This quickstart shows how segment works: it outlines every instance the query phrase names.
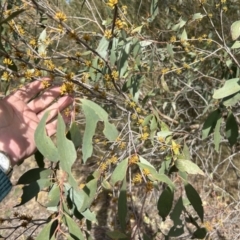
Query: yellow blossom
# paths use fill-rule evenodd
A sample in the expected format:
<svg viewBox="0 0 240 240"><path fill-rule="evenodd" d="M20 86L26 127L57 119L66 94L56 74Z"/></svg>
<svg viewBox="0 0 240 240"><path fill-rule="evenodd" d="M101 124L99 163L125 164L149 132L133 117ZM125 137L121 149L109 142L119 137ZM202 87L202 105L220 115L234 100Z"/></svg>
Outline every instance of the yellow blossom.
<svg viewBox="0 0 240 240"><path fill-rule="evenodd" d="M137 118L137 114L135 113L134 112L131 116L132 121L133 120L136 120Z"/></svg>
<svg viewBox="0 0 240 240"><path fill-rule="evenodd" d="M109 74L106 74L105 73L104 78L106 81L110 81L111 79L111 78Z"/></svg>
<svg viewBox="0 0 240 240"><path fill-rule="evenodd" d="M147 140L149 136L149 133L145 132L146 133L141 134L140 139L143 141Z"/></svg>
<svg viewBox="0 0 240 240"><path fill-rule="evenodd" d="M92 63L89 59L89 61L87 60L86 59L85 64L87 67L91 67Z"/></svg>
<svg viewBox="0 0 240 240"><path fill-rule="evenodd" d="M113 164L116 164L118 160L118 157L115 155L110 158L110 162Z"/></svg>
<svg viewBox="0 0 240 240"><path fill-rule="evenodd" d="M170 40L171 43L176 42L176 36L175 35L171 37Z"/></svg>
<svg viewBox="0 0 240 240"><path fill-rule="evenodd" d="M118 71L114 70L113 70L111 75L114 80L118 80L119 75Z"/></svg>
<svg viewBox="0 0 240 240"><path fill-rule="evenodd" d="M105 29L104 36L108 39L110 39L112 37L112 33L111 30L107 29L106 31Z"/></svg>
<svg viewBox="0 0 240 240"><path fill-rule="evenodd" d="M10 74L8 72L4 71L1 77L1 79L5 81L9 81L10 79Z"/></svg>
<svg viewBox="0 0 240 240"><path fill-rule="evenodd" d="M175 155L179 155L181 153L179 151L181 146L178 144L173 140L172 141L172 147L171 145L172 151L173 151Z"/></svg>
<svg viewBox="0 0 240 240"><path fill-rule="evenodd" d="M141 183L142 181L142 175L139 173L137 173L134 177L132 181L134 182L132 183Z"/></svg>
<svg viewBox="0 0 240 240"><path fill-rule="evenodd" d="M151 192L153 189L153 183L151 182L147 182L145 188L146 186L146 192Z"/></svg>
<svg viewBox="0 0 240 240"><path fill-rule="evenodd" d="M142 174L146 176L150 174L150 173L149 169L145 168L141 171L144 173Z"/></svg>
<svg viewBox="0 0 240 240"><path fill-rule="evenodd" d="M36 39L31 39L29 42L30 45L35 47L36 45L37 47L37 43Z"/></svg>
<svg viewBox="0 0 240 240"><path fill-rule="evenodd" d="M190 69L190 65L186 64L188 63L183 63L183 67L186 69Z"/></svg>
<svg viewBox="0 0 240 240"><path fill-rule="evenodd" d="M49 87L51 85L49 81L45 80L44 80L40 83L42 84L44 89Z"/></svg>
<svg viewBox="0 0 240 240"><path fill-rule="evenodd" d="M29 80L30 79L34 76L34 70L29 69L28 68L24 74L25 78Z"/></svg>
<svg viewBox="0 0 240 240"><path fill-rule="evenodd" d="M127 26L126 22L121 20L121 19L118 18L115 22L115 25L117 29L123 29L124 26Z"/></svg>
<svg viewBox="0 0 240 240"><path fill-rule="evenodd" d="M72 93L74 89L74 84L71 82L64 82L60 88L60 92L62 96L63 95L67 93Z"/></svg>
<svg viewBox="0 0 240 240"><path fill-rule="evenodd" d="M144 122L144 119L143 118L139 118L137 124L140 125Z"/></svg>
<svg viewBox="0 0 240 240"><path fill-rule="evenodd" d="M69 107L64 110L64 115L67 117L71 116L71 111Z"/></svg>
<svg viewBox="0 0 240 240"><path fill-rule="evenodd" d="M4 58L3 63L3 64L8 65L13 65L13 64L12 60L8 58Z"/></svg>
<svg viewBox="0 0 240 240"><path fill-rule="evenodd" d="M118 0L109 0L107 4L109 7L114 8L116 4L117 5L118 4Z"/></svg>
<svg viewBox="0 0 240 240"><path fill-rule="evenodd" d="M125 149L126 147L126 142L121 142L119 146L120 149Z"/></svg>
<svg viewBox="0 0 240 240"><path fill-rule="evenodd" d="M132 155L129 159L129 164L136 164L139 160L139 158L137 154Z"/></svg>
<svg viewBox="0 0 240 240"><path fill-rule="evenodd" d="M62 12L58 12L55 14L55 18L59 20L60 21L66 21L67 19L66 15Z"/></svg>
<svg viewBox="0 0 240 240"><path fill-rule="evenodd" d="M106 163L101 163L99 168L100 168L101 171L105 171L107 168L108 167Z"/></svg>

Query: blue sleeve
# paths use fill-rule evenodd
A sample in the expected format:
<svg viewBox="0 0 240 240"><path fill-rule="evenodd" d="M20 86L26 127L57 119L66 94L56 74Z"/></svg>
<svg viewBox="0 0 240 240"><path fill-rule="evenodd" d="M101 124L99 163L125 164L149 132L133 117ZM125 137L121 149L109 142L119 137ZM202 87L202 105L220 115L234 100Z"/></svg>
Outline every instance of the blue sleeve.
<svg viewBox="0 0 240 240"><path fill-rule="evenodd" d="M0 203L3 200L10 191L12 187L12 185L8 176L0 170Z"/></svg>

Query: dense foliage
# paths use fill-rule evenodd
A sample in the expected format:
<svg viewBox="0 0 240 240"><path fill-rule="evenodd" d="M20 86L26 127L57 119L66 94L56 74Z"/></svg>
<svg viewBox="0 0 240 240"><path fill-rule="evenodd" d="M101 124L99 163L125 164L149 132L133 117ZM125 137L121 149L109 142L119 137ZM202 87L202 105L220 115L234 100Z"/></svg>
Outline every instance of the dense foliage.
<svg viewBox="0 0 240 240"><path fill-rule="evenodd" d="M1 0L0 70L2 91L7 94L24 84L44 76L51 77L51 85L61 85L61 94L73 94L75 98L73 109L66 109L63 114L68 115L73 110L72 122L67 132L63 119L59 113L56 139L52 140L45 134L45 122L48 115L44 116L35 134L35 139L38 151L35 156L39 167L28 171L21 176L17 184L24 184L22 198L16 205L25 205L41 191L47 191L49 196L43 206L49 211L49 217L39 225L44 225L36 239L135 239L184 239L195 238L202 239L211 235L211 228L204 218L204 204L189 175L199 175L207 179L217 177L216 164L205 161L209 156L213 157L224 149L231 148L231 154L235 154L238 141L238 114L240 94L239 74L240 66L239 56L240 40L239 2L231 0L132 1L116 0L97 1L93 0L51 0ZM101 225L101 220L94 208L103 193L112 199L106 211L111 211L111 222ZM73 174L73 164L87 165L89 171L82 173L84 180L78 181L79 176ZM18 215L19 219L23 218L25 227L34 225L33 217ZM105 238L93 234L93 228L100 225ZM45 88L49 87L49 82L43 81ZM35 236L36 227L29 236Z"/></svg>

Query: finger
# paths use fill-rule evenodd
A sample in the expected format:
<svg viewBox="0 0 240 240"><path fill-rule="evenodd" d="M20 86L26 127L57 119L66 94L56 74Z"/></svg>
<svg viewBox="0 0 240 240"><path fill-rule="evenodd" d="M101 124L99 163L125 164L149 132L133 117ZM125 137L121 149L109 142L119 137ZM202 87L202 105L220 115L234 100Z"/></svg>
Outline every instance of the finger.
<svg viewBox="0 0 240 240"><path fill-rule="evenodd" d="M54 87L47 90L42 94L28 103L28 107L33 110L36 114L42 111L51 104L54 100L60 96L60 87Z"/></svg>
<svg viewBox="0 0 240 240"><path fill-rule="evenodd" d="M57 125L57 119L56 119L52 121L48 123L47 122L46 128L48 136L51 136L55 134L56 133ZM63 119L65 123L65 124L69 124L71 119L70 117L65 115L66 114L62 114Z"/></svg>
<svg viewBox="0 0 240 240"><path fill-rule="evenodd" d="M38 118L41 119L46 111L49 111L49 115L47 119L47 122L51 121L56 115L64 109L69 106L73 103L73 98L69 96L65 96L60 98L59 98L57 102L54 103L43 111L42 111L38 114Z"/></svg>
<svg viewBox="0 0 240 240"><path fill-rule="evenodd" d="M21 88L12 94L6 97L9 100L11 100L11 97L17 98L17 99L22 101L26 103L35 96L46 87L42 84L42 81L50 81L50 79L48 78L41 78L41 79L34 81Z"/></svg>

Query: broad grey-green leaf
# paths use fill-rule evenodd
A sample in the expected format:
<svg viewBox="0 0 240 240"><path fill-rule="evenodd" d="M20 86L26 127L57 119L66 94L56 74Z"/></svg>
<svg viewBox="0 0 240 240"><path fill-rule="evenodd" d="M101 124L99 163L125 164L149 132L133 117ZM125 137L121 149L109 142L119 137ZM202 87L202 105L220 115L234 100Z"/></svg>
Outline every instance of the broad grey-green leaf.
<svg viewBox="0 0 240 240"><path fill-rule="evenodd" d="M102 58L106 59L107 55L108 45L109 47L109 41L104 37L103 37L100 42L98 48L97 47L96 51Z"/></svg>
<svg viewBox="0 0 240 240"><path fill-rule="evenodd" d="M51 239L52 235L53 235L54 231L58 225L57 225L55 220L50 221L52 222L47 223L37 237L36 240L38 240Z"/></svg>
<svg viewBox="0 0 240 240"><path fill-rule="evenodd" d="M227 97L222 100L224 106L228 107L233 106L239 102L240 100L240 92L237 93L232 95L231 95Z"/></svg>
<svg viewBox="0 0 240 240"><path fill-rule="evenodd" d="M73 142L67 139L66 137L65 130L66 132L66 127L62 117L61 114L58 114L57 127L57 135L56 133L57 140L57 144L60 160L60 165L64 171L65 171L69 174L71 174L71 170L72 166L75 161L77 157L76 151Z"/></svg>
<svg viewBox="0 0 240 240"><path fill-rule="evenodd" d="M164 73L161 77L161 84L164 91L169 92L170 92L169 88L167 84L167 83L164 78Z"/></svg>
<svg viewBox="0 0 240 240"><path fill-rule="evenodd" d="M151 3L150 11L151 17L149 20L151 23L153 21L158 14L159 13L158 4L158 0L152 0Z"/></svg>
<svg viewBox="0 0 240 240"><path fill-rule="evenodd" d="M181 171L186 172L189 174L199 174L204 176L205 175L204 173L196 164L189 160L180 159L176 159L174 163L177 169Z"/></svg>
<svg viewBox="0 0 240 240"><path fill-rule="evenodd" d="M231 32L232 40L235 41L240 35L240 20L236 21L231 25Z"/></svg>
<svg viewBox="0 0 240 240"><path fill-rule="evenodd" d="M93 148L92 143L92 138L95 132L96 126L98 121L104 121L104 130L103 132L105 136L108 140L113 141L117 138L118 134L118 132L114 124L109 123L108 119L108 115L107 112L98 105L95 103L91 101L86 99L82 99L82 106L84 114L86 118L86 127L84 132L82 150L83 154L83 158L84 164L88 158L92 155Z"/></svg>
<svg viewBox="0 0 240 240"><path fill-rule="evenodd" d="M196 13L192 15L192 19L194 20L201 19L205 16L204 15L200 13Z"/></svg>
<svg viewBox="0 0 240 240"><path fill-rule="evenodd" d="M45 128L46 124L46 122L49 112L46 112L40 121L36 130L35 131L34 137L35 143L38 149L45 158L49 160L54 162L59 161L59 155L58 150L52 141L51 138L47 136Z"/></svg>
<svg viewBox="0 0 240 240"><path fill-rule="evenodd" d="M128 165L128 158L127 158L123 160L116 166L116 167L113 172L111 177L110 182L113 186L119 181L122 181L126 175L126 173Z"/></svg>
<svg viewBox="0 0 240 240"><path fill-rule="evenodd" d="M128 66L128 61L129 57L130 49L132 42L133 41L130 41L126 43L123 47L120 54L118 62L119 76L121 78L122 78L127 70Z"/></svg>
<svg viewBox="0 0 240 240"><path fill-rule="evenodd" d="M166 218L169 214L172 208L173 200L174 195L172 190L168 187L161 193L161 194L158 200L158 204L157 205L158 209L158 213L162 218L164 222Z"/></svg>
<svg viewBox="0 0 240 240"><path fill-rule="evenodd" d="M219 118L221 117L221 114L219 109L217 109L215 110L209 114L209 115L204 123L202 130L202 138L203 140L207 138L213 131Z"/></svg>
<svg viewBox="0 0 240 240"><path fill-rule="evenodd" d="M126 228L126 224L127 210L127 192L126 187L127 189L126 176L123 181L118 200L118 217L122 231L125 232Z"/></svg>
<svg viewBox="0 0 240 240"><path fill-rule="evenodd" d="M181 40L187 40L188 39L186 29L185 31L185 27L181 35Z"/></svg>
<svg viewBox="0 0 240 240"><path fill-rule="evenodd" d="M46 50L47 46L46 41L47 36L46 27L41 33L38 39L38 52L41 56L41 54L45 54L46 52Z"/></svg>
<svg viewBox="0 0 240 240"><path fill-rule="evenodd" d="M81 191L83 191L84 195L84 200L83 204L79 210L80 212L84 211L88 208L89 208L93 201L95 197L97 189L97 184L98 180L95 178L93 179L87 183Z"/></svg>
<svg viewBox="0 0 240 240"><path fill-rule="evenodd" d="M85 239L83 234L80 229L80 228L76 222L70 217L66 214L65 213L64 218L68 227L68 230L70 234L73 239L83 240Z"/></svg>
<svg viewBox="0 0 240 240"><path fill-rule="evenodd" d="M231 48L231 49L235 49L240 48L240 41L235 41Z"/></svg>
<svg viewBox="0 0 240 240"><path fill-rule="evenodd" d="M84 190L80 190L72 188L72 186L68 183L66 183L64 184L65 188L65 192L66 192L68 196L77 208L79 210L81 209L84 203L84 199L85 195L83 191Z"/></svg>
<svg viewBox="0 0 240 240"><path fill-rule="evenodd" d="M230 145L232 146L237 142L238 134L239 136L238 131L238 124L234 116L231 111L230 111L227 118L226 123L226 136L228 140Z"/></svg>
<svg viewBox="0 0 240 240"><path fill-rule="evenodd" d="M60 190L58 184L55 183L52 187L48 195L48 201L46 205L46 207L53 207L58 206L58 205L60 198Z"/></svg>
<svg viewBox="0 0 240 240"><path fill-rule="evenodd" d="M222 121L222 117L220 117L220 119L219 117L215 127L214 134L214 143L216 152L219 152L219 147L221 139L220 129Z"/></svg>
<svg viewBox="0 0 240 240"><path fill-rule="evenodd" d="M224 86L221 88L214 91L213 98L216 99L221 99L225 97L227 97L231 95L240 91L240 86L239 81L240 79L238 78L234 78L232 79L226 80Z"/></svg>
<svg viewBox="0 0 240 240"><path fill-rule="evenodd" d="M81 212L81 216L82 214L83 216L86 220L93 222L96 222L97 221L96 216L96 215L93 211L92 213L89 209L85 210L87 211Z"/></svg>
<svg viewBox="0 0 240 240"><path fill-rule="evenodd" d="M186 182L185 185L185 190L187 197L189 200L192 206L197 213L203 223L204 214L204 210L202 205L202 201L199 195L195 189L194 189L192 185Z"/></svg>

